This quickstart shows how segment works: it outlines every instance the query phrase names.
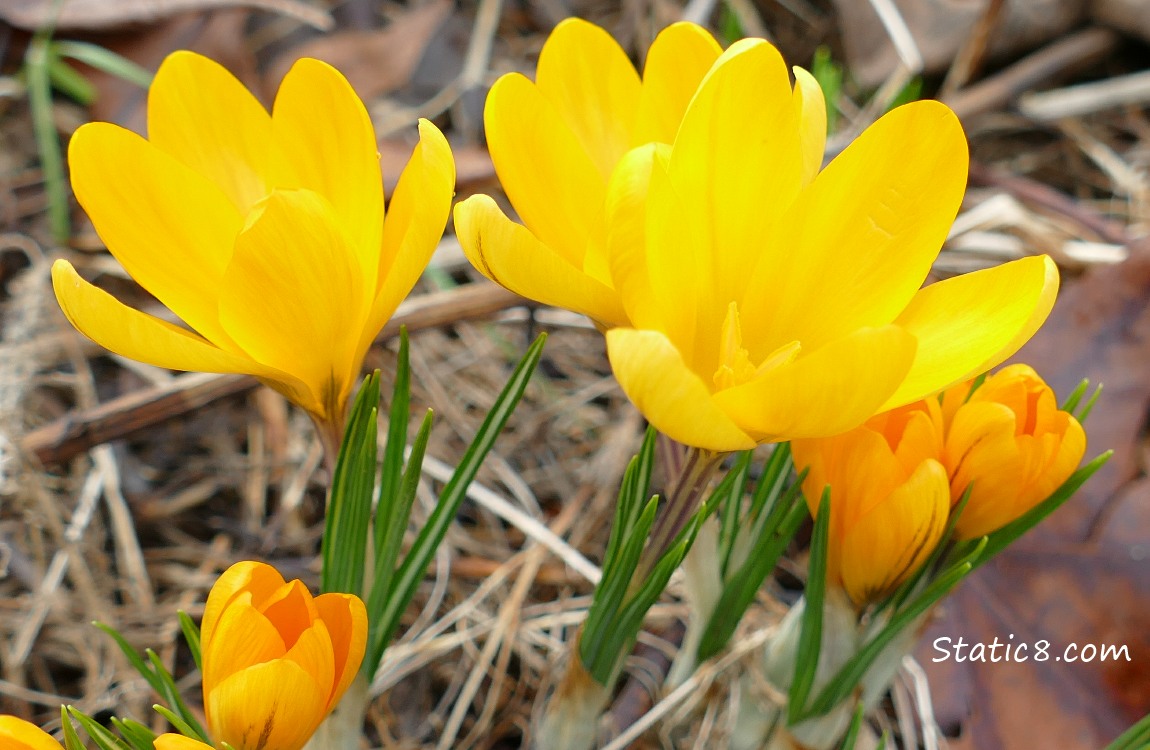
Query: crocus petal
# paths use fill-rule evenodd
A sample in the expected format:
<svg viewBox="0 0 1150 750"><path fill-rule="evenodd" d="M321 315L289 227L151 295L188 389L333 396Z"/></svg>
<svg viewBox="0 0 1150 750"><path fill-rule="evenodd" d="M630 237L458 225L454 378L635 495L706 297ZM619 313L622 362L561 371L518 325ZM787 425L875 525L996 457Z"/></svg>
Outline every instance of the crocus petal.
<svg viewBox="0 0 1150 750"><path fill-rule="evenodd" d="M942 104L925 101L895 109L870 127L819 175L761 243L770 249L753 270L745 301L739 305L746 319L758 322L758 328L745 330L749 341L761 340L762 355L795 338L814 348L860 327L888 324L903 310L921 286L956 215L966 183L967 159L966 141L956 116Z"/></svg>
<svg viewBox="0 0 1150 750"><path fill-rule="evenodd" d="M203 652L203 690L205 695L210 695L220 683L230 675L254 665L283 657L287 649L274 624L250 603L250 594L241 594L229 604L218 619L210 639L201 641Z"/></svg>
<svg viewBox="0 0 1150 750"><path fill-rule="evenodd" d="M1057 267L1048 256L1039 256L1019 260L938 282L921 290L895 321L919 340L915 361L904 382L887 400L882 408L887 409L917 400L959 381L984 372L1010 356L1038 330L1052 308L1059 284Z"/></svg>
<svg viewBox="0 0 1150 750"><path fill-rule="evenodd" d="M372 124L365 107L345 78L333 67L318 60L305 58L296 62L285 76L276 96L272 118L275 139L283 154L290 154L291 173L277 180L278 186L309 189L327 199L349 239L350 249L360 255L361 264L368 278L376 277L378 269L384 211L382 182L377 145Z"/></svg>
<svg viewBox="0 0 1150 750"><path fill-rule="evenodd" d="M402 173L390 201L388 217L384 227L379 281L370 319L364 333L372 339L410 291L427 265L441 237L448 218L456 179L455 165L448 143L436 126L429 121L421 119L418 125L420 140Z"/></svg>
<svg viewBox="0 0 1150 750"><path fill-rule="evenodd" d="M949 505L949 490L944 468L937 461L927 460L881 504L859 519L843 541L841 572L844 587L854 602L867 602L887 593L910 575L925 561L939 541L947 520ZM834 493L832 489L831 503L833 507Z"/></svg>
<svg viewBox="0 0 1150 750"><path fill-rule="evenodd" d="M317 686L335 686L335 668L332 641L325 624L318 620L302 633L283 658L297 664L310 675ZM325 706L331 707L331 694L325 697Z"/></svg>
<svg viewBox="0 0 1150 750"><path fill-rule="evenodd" d="M62 746L51 735L29 722L10 715L2 715L0 719L0 739L5 750L62 750Z"/></svg>
<svg viewBox="0 0 1150 750"><path fill-rule="evenodd" d="M314 602L320 618L326 624L331 640L335 670L334 685L330 699L331 703L337 702L355 678L365 653L368 628L368 620L365 605L359 598L348 594L329 593L318 596Z"/></svg>
<svg viewBox="0 0 1150 750"><path fill-rule="evenodd" d="M787 69L777 49L762 40L741 40L728 49L711 68L686 112L671 153L669 175L686 206L691 207L688 221L698 224L702 243L681 243L680 254L698 254L699 264L713 267L698 283L711 289L718 305L706 309L718 313L718 318L699 323L717 329L729 300L741 301L750 270L763 253L765 229L786 212L801 187L802 155L799 146L799 131ZM769 246L794 252L786 245Z"/></svg>
<svg viewBox="0 0 1150 750"><path fill-rule="evenodd" d="M275 624L276 629L287 648L291 648L297 640L312 624L318 615L311 594L303 583L297 579L287 583L262 605L257 605L261 613Z"/></svg>
<svg viewBox="0 0 1150 750"><path fill-rule="evenodd" d="M605 181L619 159L632 146L632 134L640 96L639 76L622 48L604 29L577 18L568 18L555 27L541 50L537 66L536 83L539 91L553 103L562 118L571 128Z"/></svg>
<svg viewBox="0 0 1150 750"><path fill-rule="evenodd" d="M225 68L206 57L187 51L179 51L167 56L157 72L148 95L148 138L151 143L221 187L240 213L245 214L273 186L267 183L274 170L274 142L270 115L248 90Z"/></svg>
<svg viewBox="0 0 1150 750"><path fill-rule="evenodd" d="M631 151L621 160L612 176L605 201L605 213L608 232L605 247L612 283L633 327L646 328L660 328L663 321L675 318L663 310L664 306L674 305L678 302L654 291L649 270L647 233L648 221L647 207L650 182L656 160L665 165L671 147L664 144L647 144ZM665 180L665 167L661 167L662 176Z"/></svg>
<svg viewBox="0 0 1150 750"><path fill-rule="evenodd" d="M231 255L233 239L242 226L242 217L218 187L134 133L107 123L90 123L77 130L69 144L69 160L73 190L106 245L134 279L194 329L218 345L227 347L230 341L218 323L216 309L220 281ZM126 163L131 165L131 178L109 179L123 171Z"/></svg>
<svg viewBox="0 0 1150 750"><path fill-rule="evenodd" d="M732 419L715 405L707 387L699 377L687 367L682 357L668 338L660 332L627 328L614 328L606 332L608 353L613 370L622 389L648 421L668 437L688 445L717 452L744 450L754 447L755 441L739 428Z"/></svg>
<svg viewBox="0 0 1150 750"><path fill-rule="evenodd" d="M465 253L473 265L490 279L510 290L543 303L561 307L584 314L604 325L624 325L627 318L614 291L574 267L539 241L524 227L509 220L489 196L476 195L457 205L455 212L456 232Z"/></svg>
<svg viewBox="0 0 1150 750"><path fill-rule="evenodd" d="M800 138L802 150L802 182L805 186L812 181L822 166L825 150L827 127L827 113L825 95L814 76L801 67L796 66L792 68L795 77L794 102L796 110L799 114Z"/></svg>
<svg viewBox="0 0 1150 750"><path fill-rule="evenodd" d="M242 592L251 594L253 606L260 608L272 593L282 588L285 584L283 577L275 568L265 563L253 561L241 561L232 565L219 577L209 593L200 628L202 643L212 640L215 626L227 605Z"/></svg>
<svg viewBox="0 0 1150 750"><path fill-rule="evenodd" d="M706 73L722 53L722 49L708 31L694 23L680 22L666 27L656 37L647 53L643 74L634 145L650 142L672 143L689 104Z"/></svg>
<svg viewBox="0 0 1150 750"><path fill-rule="evenodd" d="M68 261L58 260L52 266L53 286L59 303L65 315L75 328L102 346L119 355L160 367L182 370L223 373L252 374L270 383L277 383L284 392L298 395L307 394L304 385L291 375L248 358L244 355L224 351L195 333L124 305L107 293L82 279Z"/></svg>
<svg viewBox="0 0 1150 750"><path fill-rule="evenodd" d="M356 347L367 313L362 274L330 206L320 195L305 190L276 191L262 205L262 213L237 237L234 255L220 287L219 319L232 338L257 361L293 374L309 387L313 398L300 404L323 420L335 415L331 412L343 403L357 374Z"/></svg>
<svg viewBox="0 0 1150 750"><path fill-rule="evenodd" d="M597 218L594 213L603 202L607 180L553 103L523 76L512 74L501 77L490 90L485 107L485 127L489 150L501 183L520 217L534 235L578 269L583 267L583 256Z"/></svg>
<svg viewBox="0 0 1150 750"><path fill-rule="evenodd" d="M293 661L278 660L257 665L231 675L205 696L211 734L217 742L226 742L237 750L262 750L269 747L278 750L300 750L315 731L327 711L327 687L320 688L312 677Z"/></svg>
<svg viewBox="0 0 1150 750"><path fill-rule="evenodd" d="M741 428L760 442L832 435L856 427L873 414L906 374L914 357L915 339L894 325L877 328L864 328L771 371L748 383L716 393L713 399Z"/></svg>
<svg viewBox="0 0 1150 750"><path fill-rule="evenodd" d="M167 733L159 736L155 739L153 745L156 750L213 750L211 746L185 736L171 733Z"/></svg>

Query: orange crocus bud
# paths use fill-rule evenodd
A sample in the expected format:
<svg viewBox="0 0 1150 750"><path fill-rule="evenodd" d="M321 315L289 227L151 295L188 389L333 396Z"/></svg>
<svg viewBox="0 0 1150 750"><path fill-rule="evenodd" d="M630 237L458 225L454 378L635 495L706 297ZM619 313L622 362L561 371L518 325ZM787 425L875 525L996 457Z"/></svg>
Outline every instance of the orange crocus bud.
<svg viewBox="0 0 1150 750"><path fill-rule="evenodd" d="M1075 471L1085 452L1086 436L1079 422L1070 414L1059 409L1052 389L1028 365L1016 364L1005 368L990 377L949 417L943 457L950 479L952 500L956 503L971 484L971 497L956 524L955 535L957 539L972 539L994 531L1013 521L1047 498ZM944 396L944 403L953 402L951 392L969 387L964 385L953 388Z"/></svg>
<svg viewBox="0 0 1150 750"><path fill-rule="evenodd" d="M816 513L824 488L830 486L831 521L829 530L828 583L842 587L858 607L882 598L918 569L939 542L946 523L950 502L947 474L939 458L942 449L941 412L938 403L927 401L881 414L852 431L829 438L792 441L792 450L797 470L809 469L802 488L812 512Z"/></svg>
<svg viewBox="0 0 1150 750"><path fill-rule="evenodd" d="M62 750L62 745L50 735L32 723L13 716L3 715L0 719L0 746L7 750Z"/></svg>
<svg viewBox="0 0 1150 750"><path fill-rule="evenodd" d="M303 747L352 682L364 656L368 619L363 602L355 595L328 593L314 598L299 579L287 583L273 567L257 562L238 562L222 574L208 596L201 631L204 706L210 734L219 747L226 743L235 750L298 750ZM159 747L178 750L195 745L167 744Z"/></svg>

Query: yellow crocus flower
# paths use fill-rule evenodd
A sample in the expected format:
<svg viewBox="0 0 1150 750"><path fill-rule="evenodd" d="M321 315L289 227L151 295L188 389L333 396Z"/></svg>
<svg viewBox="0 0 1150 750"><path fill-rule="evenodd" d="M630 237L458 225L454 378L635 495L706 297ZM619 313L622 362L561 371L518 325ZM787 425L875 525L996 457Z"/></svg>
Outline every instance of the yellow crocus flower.
<svg viewBox="0 0 1150 750"><path fill-rule="evenodd" d="M9 715L0 715L0 746L7 750L63 750L62 745L46 732L28 721Z"/></svg>
<svg viewBox="0 0 1150 750"><path fill-rule="evenodd" d="M616 132L632 121L621 101L645 102L646 79L617 96L624 66L608 62L598 79L582 72L589 60L607 60L609 45L570 42L567 56L541 61L538 83L514 76L499 80L487 104L486 125L499 175L526 228L508 221L489 198L478 196L458 205L454 218L464 251L481 272L522 295L587 314L605 329L612 369L627 395L659 431L684 444L716 452L745 449L763 442L830 435L851 429L881 410L911 402L1000 363L1034 333L1050 311L1058 286L1057 268L1047 257L1035 257L921 287L958 210L965 187L968 159L965 137L954 113L935 101L912 102L881 118L821 171L825 114L821 91L811 77L798 69L794 87L778 50L762 40L740 40L714 60L693 92L673 99L684 103L677 127L595 142L616 144L596 161L576 133ZM706 56L682 55L696 71ZM563 83L565 94L546 93ZM679 25L674 38L689 36Z"/></svg>
<svg viewBox="0 0 1150 750"><path fill-rule="evenodd" d="M218 747L226 743L236 750L298 750L304 746L355 678L365 651L368 618L362 601L354 595L329 593L314 598L298 579L287 583L273 567L259 562L239 562L224 572L214 585L207 600L201 630L204 704L209 733ZM161 750L195 750L201 743L174 735L164 735L154 743Z"/></svg>
<svg viewBox="0 0 1150 750"><path fill-rule="evenodd" d="M282 81L271 114L226 69L202 56L181 50L169 56L160 67L148 95L148 139L106 122L83 125L72 137L68 155L74 191L106 245L134 279L188 325L191 331L132 309L82 279L67 261L57 261L52 272L57 299L71 323L99 344L123 356L171 369L252 374L309 412L319 424L338 425L368 346L419 277L438 241L449 212L455 177L451 152L442 134L428 121L419 122L420 141L391 198L386 222L377 144L368 113L344 77L328 64L312 59L298 60Z"/></svg>
<svg viewBox="0 0 1150 750"><path fill-rule="evenodd" d="M812 514L817 514L824 488L830 487L830 513L827 583L841 587L859 607L882 598L910 576L925 562L942 538L951 504L947 473L940 460L943 438L939 405L935 400L932 406L905 408L879 415L850 432L829 438L792 441L795 468L808 471L802 488Z"/></svg>
<svg viewBox="0 0 1150 750"><path fill-rule="evenodd" d="M1053 391L1030 366L1016 363L990 376L949 416L943 458L950 478L952 501L957 503L969 486L971 495L955 526L956 539L971 539L990 533L1010 523L1049 497L1077 468L1086 450L1086 435L1080 423L1070 414L1059 409ZM953 388L947 395L953 401L970 390L964 385Z"/></svg>

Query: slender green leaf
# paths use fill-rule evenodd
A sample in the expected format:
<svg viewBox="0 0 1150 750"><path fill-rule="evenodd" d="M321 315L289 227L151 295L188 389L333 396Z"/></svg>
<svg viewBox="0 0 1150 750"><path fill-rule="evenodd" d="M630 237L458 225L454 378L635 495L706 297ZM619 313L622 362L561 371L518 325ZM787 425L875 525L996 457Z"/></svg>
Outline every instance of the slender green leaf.
<svg viewBox="0 0 1150 750"><path fill-rule="evenodd" d="M57 90L82 105L90 105L96 98L96 88L91 82L62 59L56 53L57 43L49 44L48 72L51 84Z"/></svg>
<svg viewBox="0 0 1150 750"><path fill-rule="evenodd" d="M380 636L378 649L389 642L399 624L400 617L409 604L433 557L466 495L466 491L490 449L520 400L541 356L547 334L541 334L529 348L491 409L451 478L443 489L437 504L398 570L392 592L380 617Z"/></svg>
<svg viewBox="0 0 1150 750"><path fill-rule="evenodd" d="M368 598L369 623L368 656L363 663L362 669L365 675L373 675L386 647L384 622L376 615L385 611L388 603L395 594L392 587L395 579L396 565L417 492L424 457L433 421L433 412L429 409L426 414L412 446L412 450L397 493L385 506L382 496L377 512L376 525L386 525L387 529L376 557L372 588Z"/></svg>
<svg viewBox="0 0 1150 750"><path fill-rule="evenodd" d="M181 610L177 614L182 633L190 651L197 669L202 670L202 659L200 633L200 629L187 613Z"/></svg>
<svg viewBox="0 0 1150 750"><path fill-rule="evenodd" d="M81 725L94 742L103 750L134 750L125 742L116 736L95 720L72 706L67 706L68 714Z"/></svg>
<svg viewBox="0 0 1150 750"><path fill-rule="evenodd" d="M370 526L371 508L375 484L377 440L377 416L379 401L379 371L366 377L354 402L339 450L333 477L322 544L321 592L363 595L368 531Z"/></svg>
<svg viewBox="0 0 1150 750"><path fill-rule="evenodd" d="M209 739L203 731L196 728L187 723L184 717L167 707L160 704L153 704L152 709L165 718L180 734L194 739L198 739L209 744Z"/></svg>
<svg viewBox="0 0 1150 750"><path fill-rule="evenodd" d="M148 88L152 82L153 74L132 61L104 47L86 42L69 40L53 42L56 54L75 60L144 88Z"/></svg>
<svg viewBox="0 0 1150 750"><path fill-rule="evenodd" d="M1150 747L1150 714L1148 714L1127 730L1106 747L1105 750L1145 750Z"/></svg>
<svg viewBox="0 0 1150 750"><path fill-rule="evenodd" d="M61 714L61 723L64 736L64 744L65 750L85 750L84 746L77 734L73 723L69 715L66 707L62 705L60 708Z"/></svg>
<svg viewBox="0 0 1150 750"><path fill-rule="evenodd" d="M794 677L789 691L787 713L788 725L794 725L799 719L813 685L820 656L822 635L822 622L829 550L829 529L831 518L831 499L830 488L826 487L823 492L815 522L811 541L808 576L804 595L806 602L803 613L796 656Z"/></svg>
<svg viewBox="0 0 1150 750"><path fill-rule="evenodd" d="M1080 423L1084 423L1093 409L1098 399L1102 395L1103 386L1100 384L1095 390L1086 403L1079 412L1076 417Z"/></svg>
<svg viewBox="0 0 1150 750"><path fill-rule="evenodd" d="M53 237L59 243L65 243L70 235L70 221L68 195L62 151L54 123L50 69L50 41L46 34L38 33L31 41L25 54L25 66L31 119L44 179L48 205L48 218Z"/></svg>
<svg viewBox="0 0 1150 750"><path fill-rule="evenodd" d="M144 725L131 719L121 719L114 716L110 721L126 742L136 750L154 750L154 742L156 735Z"/></svg>
<svg viewBox="0 0 1150 750"><path fill-rule="evenodd" d="M193 712L189 708L183 699L172 677L156 653L150 649L146 649L146 653L151 663L153 671L156 675L162 687L159 693L171 709L179 714L184 720L201 738L206 737L206 733Z"/></svg>
<svg viewBox="0 0 1150 750"><path fill-rule="evenodd" d="M1062 404L1059 408L1062 411L1073 414L1078 407L1081 400L1089 388L1089 380L1084 378L1075 388Z"/></svg>
<svg viewBox="0 0 1150 750"><path fill-rule="evenodd" d="M380 474L380 507L390 504L399 495L403 474L404 458L410 415L410 384L409 339L406 327L401 325L394 386L389 408L387 437ZM393 515L380 513L377 509L374 531L375 551L378 558L389 536L389 525L394 519ZM380 523L381 518L386 519L387 523Z"/></svg>
<svg viewBox="0 0 1150 750"><path fill-rule="evenodd" d="M154 672L149 664L123 637L118 631L106 624L99 622L91 623L111 637L132 666L149 684L156 693L162 695L164 688L162 681Z"/></svg>
<svg viewBox="0 0 1150 750"><path fill-rule="evenodd" d="M718 544L718 549L721 561L720 566L720 579L726 577L731 553L735 546L743 518L742 499L746 489L746 484L754 451L745 451L740 453L733 467L727 474L724 480L735 478L731 483L730 493L719 509L720 517L720 530Z"/></svg>
<svg viewBox="0 0 1150 750"><path fill-rule="evenodd" d="M857 705L853 714L851 723L841 745L841 750L854 750L858 740L862 725L864 716L864 712L862 704Z"/></svg>
<svg viewBox="0 0 1150 750"><path fill-rule="evenodd" d="M701 662L715 655L726 646L747 609L807 515L807 508L799 490L800 483L796 483L778 505L784 510L784 514L771 513L772 516L780 516L776 522L761 530L754 539L754 544L741 567L725 580L720 598L699 642L696 660Z"/></svg>

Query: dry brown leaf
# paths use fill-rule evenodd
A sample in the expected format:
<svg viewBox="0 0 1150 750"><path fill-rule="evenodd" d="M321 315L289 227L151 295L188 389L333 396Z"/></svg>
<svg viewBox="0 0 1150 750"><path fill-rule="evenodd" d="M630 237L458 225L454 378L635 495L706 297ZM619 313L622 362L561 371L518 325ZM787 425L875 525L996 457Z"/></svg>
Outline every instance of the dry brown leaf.
<svg viewBox="0 0 1150 750"><path fill-rule="evenodd" d="M325 30L332 28L334 21L325 10L302 0L62 0L58 13L54 13L54 3L43 0L4 0L0 5L0 18L17 27L32 30L55 22L56 28L70 30L105 30L128 25L150 23L184 13L237 7L258 8L289 16L318 29Z"/></svg>
<svg viewBox="0 0 1150 750"><path fill-rule="evenodd" d="M343 73L363 100L368 101L403 87L409 82L423 55L426 47L437 31L449 17L453 6L450 0L433 0L425 4L417 6L397 17L385 29L368 31L358 30L338 31L296 46L272 62L264 79L266 91L275 91L284 75L294 62L301 57L312 57L328 62Z"/></svg>

